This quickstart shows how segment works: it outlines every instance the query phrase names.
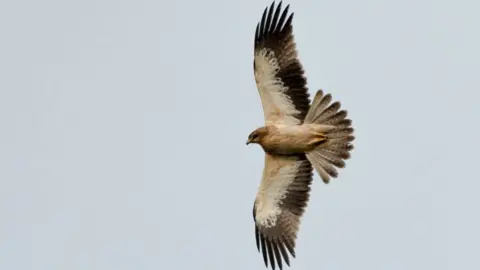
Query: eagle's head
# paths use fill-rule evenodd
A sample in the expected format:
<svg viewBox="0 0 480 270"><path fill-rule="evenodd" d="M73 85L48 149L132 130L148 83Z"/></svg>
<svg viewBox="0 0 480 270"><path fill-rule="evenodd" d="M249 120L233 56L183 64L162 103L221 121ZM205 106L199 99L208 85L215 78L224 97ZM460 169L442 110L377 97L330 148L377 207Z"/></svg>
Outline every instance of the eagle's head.
<svg viewBox="0 0 480 270"><path fill-rule="evenodd" d="M267 129L264 127L260 127L253 131L248 137L246 144L247 145L251 143L254 143L261 144L261 140L267 135Z"/></svg>

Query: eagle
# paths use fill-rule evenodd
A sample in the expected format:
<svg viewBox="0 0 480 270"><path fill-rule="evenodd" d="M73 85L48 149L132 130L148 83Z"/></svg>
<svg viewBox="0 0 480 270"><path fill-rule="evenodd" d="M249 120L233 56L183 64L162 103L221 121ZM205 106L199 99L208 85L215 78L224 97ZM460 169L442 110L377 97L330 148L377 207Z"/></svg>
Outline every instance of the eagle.
<svg viewBox="0 0 480 270"><path fill-rule="evenodd" d="M258 144L263 148L265 155L263 175L254 201L253 214L257 250L262 252L265 265L268 269L268 263L275 270L276 264L281 270L283 261L290 267L290 256L295 259L295 246L301 219L307 206L314 170L326 185L338 175L338 168L345 168L345 160L350 158L354 140L352 122L347 116L347 111L342 109L339 101L332 102L332 95L318 89L311 102L307 87L307 82L302 65L298 58L292 27L293 13L289 14L289 4L282 10L282 0L275 8L275 1L265 8L261 20L257 25L254 40L254 59L253 63L255 80L263 108L265 124L249 134L246 144Z"/></svg>

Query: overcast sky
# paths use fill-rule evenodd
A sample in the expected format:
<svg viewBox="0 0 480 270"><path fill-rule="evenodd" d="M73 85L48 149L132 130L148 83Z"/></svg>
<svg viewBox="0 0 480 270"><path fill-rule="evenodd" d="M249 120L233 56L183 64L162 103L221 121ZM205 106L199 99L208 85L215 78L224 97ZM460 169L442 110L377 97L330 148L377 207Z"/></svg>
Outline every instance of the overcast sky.
<svg viewBox="0 0 480 270"><path fill-rule="evenodd" d="M253 35L264 8L272 2L261 0L235 1L211 0L199 1L28 0L0 2L0 270L89 270L164 269L245 270L266 269L255 246L252 207L263 169L264 154L258 146L244 146L248 134L263 123L263 113L252 71ZM479 76L480 66L479 4L472 1L353 1L287 1L295 15L293 24L300 57L306 71L311 94L321 87L348 110L356 131L355 151L338 178L326 186L315 174L312 195L298 235L297 256L290 269L369 270L479 269L478 251L480 247L479 195L480 177L477 172L480 130Z"/></svg>

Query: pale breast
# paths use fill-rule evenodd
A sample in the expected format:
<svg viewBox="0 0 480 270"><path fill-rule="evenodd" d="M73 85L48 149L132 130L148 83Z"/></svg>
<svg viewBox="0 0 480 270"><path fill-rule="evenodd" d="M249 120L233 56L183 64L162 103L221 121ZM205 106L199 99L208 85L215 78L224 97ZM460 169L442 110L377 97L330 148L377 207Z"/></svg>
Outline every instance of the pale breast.
<svg viewBox="0 0 480 270"><path fill-rule="evenodd" d="M307 126L303 125L273 125L267 127L268 131L267 135L261 140L261 144L264 150L269 153L276 154L292 154L303 153L311 149L311 143L315 136Z"/></svg>

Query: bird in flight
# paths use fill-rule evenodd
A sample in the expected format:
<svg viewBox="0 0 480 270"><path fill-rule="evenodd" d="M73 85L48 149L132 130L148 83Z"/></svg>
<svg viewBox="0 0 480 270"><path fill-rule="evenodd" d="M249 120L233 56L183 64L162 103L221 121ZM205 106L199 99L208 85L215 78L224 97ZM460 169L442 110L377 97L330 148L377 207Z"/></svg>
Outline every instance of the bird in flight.
<svg viewBox="0 0 480 270"><path fill-rule="evenodd" d="M295 245L301 219L308 202L314 168L325 184L338 176L338 168L345 168L345 160L349 158L354 138L351 120L347 118L347 111L342 109L339 101L332 102L332 96L320 90L317 91L311 103L303 68L298 58L292 27L293 13L288 16L289 4L282 11L282 1L276 6L274 1L270 7L266 7L262 17L256 28L254 43L254 74L264 113L265 125L256 129L248 136L247 144L259 144L265 152L265 160L263 174L253 206L253 217L255 225L255 234L257 249L262 252L265 265L268 269L268 262L273 270L277 265L281 270L283 261L290 267L289 254L295 258Z"/></svg>

